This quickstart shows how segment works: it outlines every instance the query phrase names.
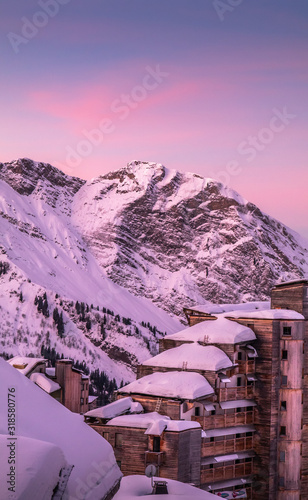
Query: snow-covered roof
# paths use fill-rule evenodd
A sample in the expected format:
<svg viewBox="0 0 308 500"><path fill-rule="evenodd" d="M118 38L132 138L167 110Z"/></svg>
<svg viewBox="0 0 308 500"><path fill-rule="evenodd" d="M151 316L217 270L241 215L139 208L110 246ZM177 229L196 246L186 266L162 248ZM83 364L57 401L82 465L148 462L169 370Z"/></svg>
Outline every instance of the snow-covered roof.
<svg viewBox="0 0 308 500"><path fill-rule="evenodd" d="M275 284L275 288L281 288L285 286L288 286L302 284L308 284L308 280L304 278L302 279L300 279L288 281L277 283Z"/></svg>
<svg viewBox="0 0 308 500"><path fill-rule="evenodd" d="M164 430L178 432L194 428L201 428L199 423L190 421L180 420L171 420L170 417L161 415L156 412L152 412L150 413L146 413L135 415L125 415L116 417L109 421L107 425L112 425L120 427L125 427L142 428L146 429L145 434L161 435Z"/></svg>
<svg viewBox="0 0 308 500"><path fill-rule="evenodd" d="M151 479L144 476L134 475L132 476L127 476L122 479L120 488L112 500L148 500L152 492ZM217 500L217 496L213 495L213 494L192 486L186 483L182 483L174 480L154 477L154 481L156 479L160 481L167 481L168 495L160 495L160 499L173 500Z"/></svg>
<svg viewBox="0 0 308 500"><path fill-rule="evenodd" d="M232 363L228 356L220 349L214 346L203 346L197 343L185 344L175 348L167 350L142 363L145 366L169 367L168 368L195 370L216 371L231 367Z"/></svg>
<svg viewBox="0 0 308 500"><path fill-rule="evenodd" d="M198 373L181 371L183 372L176 371L167 373L157 372L143 377L118 390L119 393L132 394L141 394L173 398L192 400L215 393L214 390L205 378Z"/></svg>
<svg viewBox="0 0 308 500"><path fill-rule="evenodd" d="M17 490L23 494L17 498L30 499L48 499L53 497L53 489L58 485L60 470L68 465L60 447L48 442L22 436L18 436L16 448L18 454L17 477ZM7 474L9 470L8 466L4 467L4 452L3 459L0 469L0 483L3 487L1 490L1 499L13 498L4 486L8 479ZM0 433L0 449L5 450L10 442L9 436Z"/></svg>
<svg viewBox="0 0 308 500"><path fill-rule="evenodd" d="M233 311L229 313L225 313L227 317L238 318L267 319L274 320L301 320L305 319L303 315L295 311L287 309L263 309L265 310L260 310L252 312L248 312L241 310Z"/></svg>
<svg viewBox="0 0 308 500"><path fill-rule="evenodd" d="M48 378L45 374L41 373L32 373L30 376L30 380L32 381L42 389L49 394L50 394L62 388L60 385L54 381Z"/></svg>
<svg viewBox="0 0 308 500"><path fill-rule="evenodd" d="M45 369L46 375L48 375L50 377L55 377L55 367L46 367L46 371Z"/></svg>
<svg viewBox="0 0 308 500"><path fill-rule="evenodd" d="M239 310L252 311L260 309L270 309L270 301L255 301L253 302L242 303L232 304L216 304L208 302L206 304L193 306L194 307L185 308L193 311L208 314L218 314L235 310Z"/></svg>
<svg viewBox="0 0 308 500"><path fill-rule="evenodd" d="M164 337L167 339L181 341L186 341L203 342L211 344L216 343L234 344L246 341L256 340L254 332L249 328L234 321L229 320L224 317L219 317L214 320L206 320L196 324L177 333Z"/></svg>
<svg viewBox="0 0 308 500"><path fill-rule="evenodd" d="M65 498L80 498L80 484L86 485L86 495L88 499L104 498L111 489L117 484L121 477L121 473L116 463L112 447L96 432L83 422L83 418L79 415L71 412L2 359L0 357L0 435L6 435L8 431L7 412L8 393L16 395L10 399L15 401L19 417L16 428L17 441L22 437L34 439L52 444L61 450L67 463L74 466L68 481L65 493ZM32 456L30 452L24 459L34 477L38 478L40 464L32 460ZM23 476L19 475L16 484L16 498L38 498L34 495L29 497L23 495L21 488ZM7 470L7 454L0 454L0 470ZM54 453L54 458L57 462L57 467L61 467L63 460L58 453ZM95 474L95 482L87 480ZM46 454L46 463L51 461ZM40 485L36 479L33 484ZM6 500L5 495L0 498ZM22 459L19 453L18 459Z"/></svg>
<svg viewBox="0 0 308 500"><path fill-rule="evenodd" d="M202 431L202 437L208 438L210 437L223 436L237 434L241 434L249 432L255 432L255 430L254 426L250 425L245 425L247 426L238 426L223 428L219 428Z"/></svg>
<svg viewBox="0 0 308 500"><path fill-rule="evenodd" d="M98 396L89 395L88 400L89 404L95 401L98 397Z"/></svg>
<svg viewBox="0 0 308 500"><path fill-rule="evenodd" d="M35 358L23 356L18 355L8 360L8 363L13 366L21 372L22 374L27 376L34 368L37 364L44 363L46 363L46 360L42 358Z"/></svg>
<svg viewBox="0 0 308 500"><path fill-rule="evenodd" d="M115 401L109 404L102 407L96 408L85 413L84 417L94 417L104 419L110 419L125 413L138 413L143 412L143 408L141 404L133 401L131 397L127 397Z"/></svg>

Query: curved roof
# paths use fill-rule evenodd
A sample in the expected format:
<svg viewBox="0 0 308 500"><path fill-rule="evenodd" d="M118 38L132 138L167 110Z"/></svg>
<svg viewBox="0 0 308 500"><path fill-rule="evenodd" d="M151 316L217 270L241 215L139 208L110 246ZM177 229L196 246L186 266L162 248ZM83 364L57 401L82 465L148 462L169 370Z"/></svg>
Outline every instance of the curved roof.
<svg viewBox="0 0 308 500"><path fill-rule="evenodd" d="M198 373L182 371L182 372L175 371L173 372L157 372L143 377L118 390L118 393L133 394L141 394L182 399L192 400L215 393L214 390L206 379L202 375Z"/></svg>
<svg viewBox="0 0 308 500"><path fill-rule="evenodd" d="M167 350L142 363L145 366L153 366L179 369L183 369L184 365L189 370L217 371L223 369L233 366L231 361L227 355L220 349L214 346L203 346L197 343L185 344L175 348Z"/></svg>
<svg viewBox="0 0 308 500"><path fill-rule="evenodd" d="M166 336L166 339L190 342L204 342L210 344L220 343L225 344L234 344L246 341L251 341L256 339L254 332L249 328L234 321L229 320L224 317L219 316L216 320L206 320L199 323L174 334Z"/></svg>

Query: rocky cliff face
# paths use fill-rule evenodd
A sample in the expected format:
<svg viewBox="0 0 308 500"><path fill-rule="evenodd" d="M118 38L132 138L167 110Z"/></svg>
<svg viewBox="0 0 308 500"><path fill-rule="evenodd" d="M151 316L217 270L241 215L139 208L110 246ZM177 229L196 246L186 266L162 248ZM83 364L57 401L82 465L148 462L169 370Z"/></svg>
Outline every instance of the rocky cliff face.
<svg viewBox="0 0 308 500"><path fill-rule="evenodd" d="M105 268L110 278L136 295L145 296L164 309L179 314L183 305L189 305L206 300L217 302L237 302L268 298L270 289L276 281L301 277L307 273L307 248L305 242L295 233L251 204L236 193L211 179L205 179L193 173L182 174L176 171L169 171L158 163L132 162L122 169L98 178L85 184L76 194L74 200L73 219L100 265Z"/></svg>

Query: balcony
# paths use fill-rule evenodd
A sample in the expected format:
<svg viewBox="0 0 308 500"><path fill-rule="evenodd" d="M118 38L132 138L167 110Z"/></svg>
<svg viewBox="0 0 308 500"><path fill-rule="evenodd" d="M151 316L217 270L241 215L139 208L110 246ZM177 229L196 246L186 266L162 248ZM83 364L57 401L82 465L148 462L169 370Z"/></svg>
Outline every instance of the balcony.
<svg viewBox="0 0 308 500"><path fill-rule="evenodd" d="M145 465L152 464L158 466L163 465L165 460L165 452L160 452L146 451L145 454Z"/></svg>
<svg viewBox="0 0 308 500"><path fill-rule="evenodd" d="M255 371L255 360L253 359L254 360L238 361L237 362L238 365L236 373L243 374L254 373Z"/></svg>
<svg viewBox="0 0 308 500"><path fill-rule="evenodd" d="M211 482L222 481L239 477L239 483L242 476L253 474L253 462L247 462L249 463L236 464L221 466L219 464L215 464L215 468L210 469L201 466L201 484Z"/></svg>
<svg viewBox="0 0 308 500"><path fill-rule="evenodd" d="M227 438L219 438L222 440L216 440L212 442L202 442L201 453L203 458L208 456L215 455L220 455L245 451L253 448L254 444L254 440L253 436L233 437L228 436Z"/></svg>
<svg viewBox="0 0 308 500"><path fill-rule="evenodd" d="M254 411L243 411L241 412L225 413L222 415L198 416L192 416L191 420L199 423L204 430L215 428L228 427L241 425L252 424L254 423Z"/></svg>
<svg viewBox="0 0 308 500"><path fill-rule="evenodd" d="M243 399L252 399L254 396L254 387L252 386L246 386L242 387L236 387L222 388L218 389L218 401L220 402L232 400Z"/></svg>

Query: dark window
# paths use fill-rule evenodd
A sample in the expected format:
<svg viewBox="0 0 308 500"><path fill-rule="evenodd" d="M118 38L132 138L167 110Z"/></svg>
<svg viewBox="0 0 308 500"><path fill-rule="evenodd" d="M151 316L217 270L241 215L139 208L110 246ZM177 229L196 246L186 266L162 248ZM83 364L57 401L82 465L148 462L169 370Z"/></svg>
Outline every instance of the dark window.
<svg viewBox="0 0 308 500"><path fill-rule="evenodd" d="M200 407L198 406L196 407L195 408L195 416L200 416Z"/></svg>
<svg viewBox="0 0 308 500"><path fill-rule="evenodd" d="M253 411L253 407L251 406L250 406L246 408L247 413L248 412L252 412Z"/></svg>
<svg viewBox="0 0 308 500"><path fill-rule="evenodd" d="M160 437L158 436L154 436L153 439L153 452L160 452Z"/></svg>
<svg viewBox="0 0 308 500"><path fill-rule="evenodd" d="M249 457L245 458L245 463L250 463L252 461L252 457Z"/></svg>
<svg viewBox="0 0 308 500"><path fill-rule="evenodd" d="M282 360L287 360L288 358L288 351L286 350L282 350Z"/></svg>
<svg viewBox="0 0 308 500"><path fill-rule="evenodd" d="M285 326L287 327L283 327L283 335L287 336L291 336L291 332L292 328L289 326Z"/></svg>
<svg viewBox="0 0 308 500"><path fill-rule="evenodd" d="M246 435L246 437L250 437L254 434L251 432L247 432Z"/></svg>
<svg viewBox="0 0 308 500"><path fill-rule="evenodd" d="M116 433L115 436L115 447L118 448L122 447L122 434L118 433Z"/></svg>
<svg viewBox="0 0 308 500"><path fill-rule="evenodd" d="M238 360L241 361L242 359L242 352L238 352Z"/></svg>
<svg viewBox="0 0 308 500"><path fill-rule="evenodd" d="M281 408L280 406L281 411L286 411L287 409L287 402L285 401L281 401Z"/></svg>
<svg viewBox="0 0 308 500"><path fill-rule="evenodd" d="M240 434L236 434L236 438L240 438L243 436Z"/></svg>
<svg viewBox="0 0 308 500"><path fill-rule="evenodd" d="M211 413L211 415L215 415L216 411L215 413L215 410L212 410Z"/></svg>
<svg viewBox="0 0 308 500"><path fill-rule="evenodd" d="M285 386L287 385L288 379L286 375L282 375L282 385Z"/></svg>
<svg viewBox="0 0 308 500"><path fill-rule="evenodd" d="M286 428L285 426L281 426L280 429L280 436L286 436Z"/></svg>
<svg viewBox="0 0 308 500"><path fill-rule="evenodd" d="M214 464L210 464L210 469L213 469L214 468Z"/></svg>
<svg viewBox="0 0 308 500"><path fill-rule="evenodd" d="M255 381L249 380L247 382L247 386L252 386L254 382Z"/></svg>
<svg viewBox="0 0 308 500"><path fill-rule="evenodd" d="M242 411L242 408L236 408L236 413L238 413Z"/></svg>
<svg viewBox="0 0 308 500"><path fill-rule="evenodd" d="M210 437L210 442L214 442L214 437Z"/></svg>
<svg viewBox="0 0 308 500"><path fill-rule="evenodd" d="M285 484L284 477L279 477L279 485L280 487L284 487Z"/></svg>
<svg viewBox="0 0 308 500"><path fill-rule="evenodd" d="M281 462L285 462L285 453L286 452L282 451L280 453L280 460Z"/></svg>
<svg viewBox="0 0 308 500"><path fill-rule="evenodd" d="M82 404L83 406L84 402L84 398L80 398L80 404Z"/></svg>
<svg viewBox="0 0 308 500"><path fill-rule="evenodd" d="M238 458L236 461L235 459L235 464L240 464L241 462L240 458L239 460Z"/></svg>
<svg viewBox="0 0 308 500"><path fill-rule="evenodd" d="M240 387L242 382L242 378L241 377L237 377L237 387Z"/></svg>

